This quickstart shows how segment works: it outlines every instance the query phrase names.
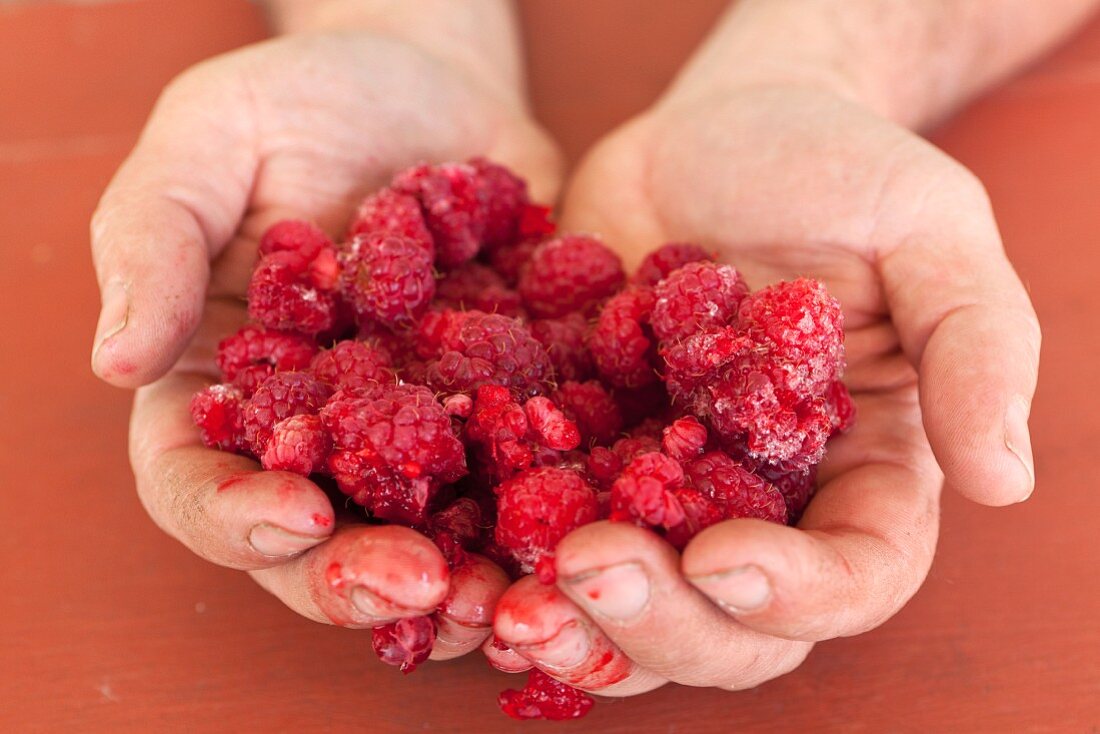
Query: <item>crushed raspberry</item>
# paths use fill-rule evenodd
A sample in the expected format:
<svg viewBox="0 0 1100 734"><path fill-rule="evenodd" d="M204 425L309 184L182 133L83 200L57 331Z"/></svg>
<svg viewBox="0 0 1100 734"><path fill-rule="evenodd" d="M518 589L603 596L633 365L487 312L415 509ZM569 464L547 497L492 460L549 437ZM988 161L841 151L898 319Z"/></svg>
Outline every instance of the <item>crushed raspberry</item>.
<svg viewBox="0 0 1100 734"><path fill-rule="evenodd" d="M526 470L497 487L498 514L495 537L497 543L510 551L526 574L533 572L541 558L552 553L559 540L574 529L597 519L598 508L594 489L577 472L551 467Z"/></svg>
<svg viewBox="0 0 1100 734"><path fill-rule="evenodd" d="M739 273L732 266L706 261L690 263L674 271L654 287L655 301L650 320L654 332L661 341L671 341L684 338L702 330L724 325L737 315L737 309L748 293L748 288Z"/></svg>
<svg viewBox="0 0 1100 734"><path fill-rule="evenodd" d="M484 544L488 539L489 526L485 521L479 505L476 501L468 497L462 497L455 500L444 509L431 515L426 532L440 549L452 569L462 565L467 561L467 552Z"/></svg>
<svg viewBox="0 0 1100 734"><path fill-rule="evenodd" d="M448 416L430 390L421 386L399 384L387 387L368 397L357 397L339 393L322 408L321 419L334 444L328 460L328 468L340 489L378 518L408 525L423 523L441 486L459 480L466 472L465 453Z"/></svg>
<svg viewBox="0 0 1100 734"><path fill-rule="evenodd" d="M426 319L421 331L427 344L439 343L439 357L427 365L427 382L435 389L445 393L470 392L484 385L506 386L520 396L527 397L545 393L553 371L549 356L544 348L520 321L503 315L473 311L461 312L445 311L436 319ZM440 324L438 331L433 331L433 324Z"/></svg>
<svg viewBox="0 0 1100 734"><path fill-rule="evenodd" d="M645 286L653 286L676 270L689 263L703 261L711 261L715 259L714 255L696 244L688 243L668 243L651 252L643 259L631 281L635 284Z"/></svg>
<svg viewBox="0 0 1100 734"><path fill-rule="evenodd" d="M457 310L478 310L490 313L498 313L513 317L523 316L523 310L519 293L507 286L504 279L491 268L477 262L467 262L449 272L437 283L435 305Z"/></svg>
<svg viewBox="0 0 1100 734"><path fill-rule="evenodd" d="M693 416L686 416L675 421L663 429L662 442L663 451L669 456L677 461L684 462L700 456L703 452L707 443L708 435L707 429Z"/></svg>
<svg viewBox="0 0 1100 734"><path fill-rule="evenodd" d="M598 372L603 379L616 387L637 387L658 381L657 369L656 344L649 326L649 319L655 300L652 289L631 287L624 290L608 300L601 311L596 323L587 336L587 344Z"/></svg>
<svg viewBox="0 0 1100 734"><path fill-rule="evenodd" d="M593 311L599 303L614 294L622 285L625 278L620 258L598 239L589 236L576 235L563 237L541 244L521 272L518 289L528 310L538 318L553 318L563 316L574 311L585 313Z"/></svg>
<svg viewBox="0 0 1100 734"><path fill-rule="evenodd" d="M381 234L398 236L413 241L425 249L434 258L434 243L425 223L418 200L412 196L397 192L389 188L384 188L362 200L348 228L347 239L352 240L361 235Z"/></svg>
<svg viewBox="0 0 1100 734"><path fill-rule="evenodd" d="M374 628L372 634L372 646L375 652L384 663L398 667L405 674L413 672L417 666L427 661L433 648L436 636L435 623L429 615L401 619L393 623Z"/></svg>
<svg viewBox="0 0 1100 734"><path fill-rule="evenodd" d="M395 376L390 366L390 358L388 352L361 341L347 340L335 344L333 348L319 352L312 361L311 368L314 375L318 380L330 386L333 391L342 390L346 393L351 392L372 390L381 385L394 383Z"/></svg>
<svg viewBox="0 0 1100 734"><path fill-rule="evenodd" d="M570 381L583 381L592 376L594 369L591 356L585 344L585 338L588 328L587 319L580 313L574 312L556 319L541 319L530 322L529 327L532 334L546 349L553 364L556 378L559 382Z"/></svg>
<svg viewBox="0 0 1100 734"><path fill-rule="evenodd" d="M684 465L684 472L691 486L721 507L725 518L756 518L783 524L787 522L787 507L782 494L771 484L743 467L724 452L714 450Z"/></svg>
<svg viewBox="0 0 1100 734"><path fill-rule="evenodd" d="M561 383L553 395L553 399L565 415L575 422L580 431L582 444L586 446L599 445L610 445L619 437L623 429L623 418L618 405L609 391L599 381L594 380L582 383L571 381Z"/></svg>
<svg viewBox="0 0 1100 734"><path fill-rule="evenodd" d="M289 220L275 224L262 236L260 246L261 257L252 275L248 289L249 314L252 319L269 328L315 335L331 329L336 322L339 308L336 287L337 267L333 245L324 233L310 223Z"/></svg>
<svg viewBox="0 0 1100 734"><path fill-rule="evenodd" d="M515 719L544 719L557 721L581 718L594 706L594 699L582 691L552 678L534 667L529 673L526 685L520 690L511 689L503 691L498 698L498 703L503 712Z"/></svg>
<svg viewBox="0 0 1100 734"><path fill-rule="evenodd" d="M474 168L484 189L485 201L485 225L483 239L486 246L490 248L511 243L521 236L519 228L528 206L527 183L506 168L481 157L470 159L469 164Z"/></svg>
<svg viewBox="0 0 1100 734"><path fill-rule="evenodd" d="M243 397L241 390L231 385L214 384L195 394L190 403L190 411L194 422L199 429L202 441L205 446L238 453L248 452L249 446L244 436Z"/></svg>
<svg viewBox="0 0 1100 734"><path fill-rule="evenodd" d="M264 469L290 471L306 476L322 470L331 447L331 443L319 416L302 414L291 416L275 424L261 460Z"/></svg>
<svg viewBox="0 0 1100 734"><path fill-rule="evenodd" d="M413 240L395 235L372 234L358 236L340 250L339 259L342 267L341 281L344 297L357 314L360 323L375 322L398 328L410 327L426 311L435 292L435 282L430 254Z"/></svg>
<svg viewBox="0 0 1100 734"><path fill-rule="evenodd" d="M328 388L307 372L280 372L266 379L246 403L243 410L245 435L253 453L259 457L264 456L275 425L285 419L296 415L317 413L325 403L329 393Z"/></svg>
<svg viewBox="0 0 1100 734"><path fill-rule="evenodd" d="M419 165L397 174L392 181L392 188L398 192L412 196L419 201L426 225L433 238L436 251L436 261L442 268L452 268L473 258L479 251L488 221L487 186L476 167L466 163L450 163L437 165Z"/></svg>

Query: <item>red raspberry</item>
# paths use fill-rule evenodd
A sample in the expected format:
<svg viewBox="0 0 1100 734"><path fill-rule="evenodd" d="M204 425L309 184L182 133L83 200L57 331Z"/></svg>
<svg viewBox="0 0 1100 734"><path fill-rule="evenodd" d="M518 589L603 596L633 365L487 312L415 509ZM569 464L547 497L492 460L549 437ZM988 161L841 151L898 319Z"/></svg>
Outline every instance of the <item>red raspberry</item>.
<svg viewBox="0 0 1100 734"><path fill-rule="evenodd" d="M623 428L623 418L618 405L612 396L600 382L593 380L583 383L571 381L562 383L553 395L553 400L569 418L576 422L584 445L611 445L620 435Z"/></svg>
<svg viewBox="0 0 1100 734"><path fill-rule="evenodd" d="M334 245L327 235L317 226L309 222L298 220L283 220L269 227L260 238L259 251L261 257L278 252L295 253L303 264L311 262L326 248L331 249Z"/></svg>
<svg viewBox="0 0 1100 734"><path fill-rule="evenodd" d="M685 512L673 492L684 485L684 471L678 462L658 452L639 454L628 464L611 488L611 520L636 521L644 525L669 528L679 525L685 520Z"/></svg>
<svg viewBox="0 0 1100 734"><path fill-rule="evenodd" d="M260 457L264 456L275 425L291 416L317 413L325 403L329 393L328 388L306 372L281 372L267 378L245 404L243 411L245 435L254 455Z"/></svg>
<svg viewBox="0 0 1100 734"><path fill-rule="evenodd" d="M676 550L682 550L692 538L704 529L727 519L719 505L692 487L682 487L671 491L683 511L684 519L681 523L665 530L664 537Z"/></svg>
<svg viewBox="0 0 1100 734"><path fill-rule="evenodd" d="M552 678L536 668L532 668L529 673L526 685L520 690L511 689L503 691L498 698L498 703L503 712L512 718L521 720L530 719L564 720L580 718L587 714L594 704L594 699L582 691Z"/></svg>
<svg viewBox="0 0 1100 734"><path fill-rule="evenodd" d="M653 288L656 299L650 319L654 332L661 341L672 341L684 338L702 330L723 326L736 316L738 307L748 293L748 288L738 272L731 266L702 261L690 263L673 272Z"/></svg>
<svg viewBox="0 0 1100 734"><path fill-rule="evenodd" d="M312 263L304 261L299 253L290 251L277 251L261 258L252 275L248 288L248 310L250 318L271 329L280 329L314 335L331 329L336 321L338 303L331 275L335 273L335 263L331 249L326 249L314 262L324 259L324 276L318 279L310 270Z"/></svg>
<svg viewBox="0 0 1100 734"><path fill-rule="evenodd" d="M425 223L418 200L411 196L397 192L389 188L384 188L363 199L348 228L347 239L351 240L360 235L382 234L399 236L411 240L421 246L434 258L434 243Z"/></svg>
<svg viewBox="0 0 1100 734"><path fill-rule="evenodd" d="M392 623L374 628L372 634L372 646L375 652L384 663L399 667L402 672L406 674L413 672L417 666L427 661L433 648L436 636L435 622L428 615L418 617L404 618Z"/></svg>
<svg viewBox="0 0 1100 734"><path fill-rule="evenodd" d="M714 255L696 244L688 243L668 243L653 251L643 259L631 281L634 285L653 286L679 268L689 263L701 261L711 261L715 259Z"/></svg>
<svg viewBox="0 0 1100 734"><path fill-rule="evenodd" d="M422 330L425 342L438 342L440 357L427 365L427 379L430 386L444 393L467 392L492 384L507 387L522 398L545 393L553 371L550 359L545 349L518 320L499 314L489 314L478 311L459 312L445 311L427 323Z"/></svg>
<svg viewBox="0 0 1100 734"><path fill-rule="evenodd" d="M544 564L561 538L576 528L596 520L598 508L594 489L575 471L550 467L544 467L523 472L497 487L498 515L495 537L497 543L510 551L525 573L532 573L541 560Z"/></svg>
<svg viewBox="0 0 1100 734"><path fill-rule="evenodd" d="M508 389L494 384L479 387L471 416L465 426L466 441L477 449L483 468L496 479L505 479L535 463L542 449L548 449L554 452L572 450L579 444L580 434L575 423L566 419L550 400L542 397L532 398L523 406L516 402Z"/></svg>
<svg viewBox="0 0 1100 734"><path fill-rule="evenodd" d="M542 446L557 451L568 451L576 448L580 443L581 435L576 424L565 416L548 397L537 396L529 399L524 405L524 410L530 426Z"/></svg>
<svg viewBox="0 0 1100 734"><path fill-rule="evenodd" d="M331 445L329 438L318 415L302 415L291 416L275 424L265 452L260 459L264 469L290 471L306 476L318 472L324 467Z"/></svg>
<svg viewBox="0 0 1100 734"><path fill-rule="evenodd" d="M768 355L764 368L778 388L792 391L802 397L820 395L837 379L844 365L843 318L839 302L829 294L821 282L803 278L794 281L778 283L751 294L741 305L739 315L741 328L761 350L766 350Z"/></svg>
<svg viewBox="0 0 1100 734"><path fill-rule="evenodd" d="M686 416L675 421L663 430L662 446L665 453L677 461L684 462L695 458L702 454L705 448L708 437L707 429L693 416Z"/></svg>
<svg viewBox="0 0 1100 734"><path fill-rule="evenodd" d="M752 353L754 346L750 339L742 335L733 327L724 327L718 329L696 333L680 341L664 346L661 351L666 366L665 375L666 386L672 398L700 415L706 415L706 395L700 395L699 391L718 381L723 370L740 358L744 358ZM699 400L704 401L702 406L692 405Z"/></svg>
<svg viewBox="0 0 1100 734"><path fill-rule="evenodd" d="M488 257L489 264L505 281L509 285L515 285L518 281L521 273L541 243L536 240L526 240L512 246L498 247L489 252Z"/></svg>
<svg viewBox="0 0 1100 734"><path fill-rule="evenodd" d="M205 446L238 453L247 453L248 445L244 435L243 414L243 395L241 390L231 385L214 384L195 394L190 403L190 411L195 425L199 428L202 441Z"/></svg>
<svg viewBox="0 0 1100 734"><path fill-rule="evenodd" d="M584 381L593 374L592 358L585 344L585 338L588 328L588 322L582 314L574 312L557 319L543 319L530 322L529 328L533 336L546 348L554 367L556 378L560 381Z"/></svg>
<svg viewBox="0 0 1100 734"><path fill-rule="evenodd" d="M620 456L611 449L595 446L590 451L586 458L585 473L592 481L594 485L603 490L609 490L613 483L621 474L624 464Z"/></svg>
<svg viewBox="0 0 1100 734"><path fill-rule="evenodd" d="M763 465L756 470L757 474L774 486L782 495L786 503L788 514L788 522L793 525L798 522L816 489L817 467L812 467L806 470L786 472L771 465Z"/></svg>
<svg viewBox="0 0 1100 734"><path fill-rule="evenodd" d="M684 470L689 483L702 494L722 508L724 518L756 518L784 524L787 520L787 508L783 496L775 487L743 467L723 451L712 451L684 465Z"/></svg>
<svg viewBox="0 0 1100 734"><path fill-rule="evenodd" d="M408 525L422 524L440 487L458 480L466 471L464 450L453 430L450 419L432 393L425 387L400 384L386 387L366 398L337 393L321 412L321 418L333 441L328 467L340 489L366 508L376 517Z"/></svg>
<svg viewBox="0 0 1100 734"><path fill-rule="evenodd" d="M435 283L430 254L413 240L393 235L375 234L357 237L345 246L340 253L342 268L341 281L344 297L356 312L361 324L375 322L398 328L409 327L425 313L435 291Z"/></svg>
<svg viewBox="0 0 1100 734"><path fill-rule="evenodd" d="M491 533L477 502L470 497L460 497L444 509L432 515L428 525L427 532L446 557L452 569L466 562L466 552L483 544Z"/></svg>
<svg viewBox="0 0 1100 734"><path fill-rule="evenodd" d="M476 157L468 162L476 171L485 190L486 198L486 216L484 236L484 244L489 248L514 243L520 234L518 229L528 204L527 183L504 167L493 163L484 158Z"/></svg>
<svg viewBox="0 0 1100 734"><path fill-rule="evenodd" d="M397 174L393 179L392 188L399 192L415 197L420 204L425 222L435 244L437 263L444 268L452 268L473 258L479 251L488 220L488 191L485 181L474 166L463 163L448 163L437 165L418 165Z"/></svg>
<svg viewBox="0 0 1100 734"><path fill-rule="evenodd" d="M656 360L656 346L648 322L655 300L652 289L630 287L607 300L596 323L587 336L587 343L598 372L605 380L617 387L640 387L657 381Z"/></svg>
<svg viewBox="0 0 1100 734"><path fill-rule="evenodd" d="M528 204L521 210L517 234L520 240L525 242L538 241L555 234L557 227L551 218L552 211L550 207L532 204Z"/></svg>
<svg viewBox="0 0 1100 734"><path fill-rule="evenodd" d="M336 343L332 349L320 351L314 358L311 365L313 374L322 382L330 386L333 391L342 389L345 393L374 390L381 385L394 384L396 377L389 364L388 352L361 341L348 340Z"/></svg>
<svg viewBox="0 0 1100 734"><path fill-rule="evenodd" d="M532 314L541 318L559 317L573 311L587 313L595 310L599 303L620 289L625 279L620 258L597 238L572 234L540 245L521 273L518 288L525 305Z"/></svg>
<svg viewBox="0 0 1100 734"><path fill-rule="evenodd" d="M490 313L499 313L513 317L522 316L523 310L518 292L508 287L503 278L490 268L477 262L467 262L448 273L437 283L435 305L458 310L478 310Z"/></svg>

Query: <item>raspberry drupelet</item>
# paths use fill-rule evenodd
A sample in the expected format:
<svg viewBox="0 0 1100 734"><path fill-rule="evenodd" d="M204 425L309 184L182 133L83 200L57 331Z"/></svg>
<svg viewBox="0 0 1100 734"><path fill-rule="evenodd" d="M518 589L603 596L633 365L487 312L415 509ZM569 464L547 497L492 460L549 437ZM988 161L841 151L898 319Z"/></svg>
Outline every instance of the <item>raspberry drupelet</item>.
<svg viewBox="0 0 1100 734"><path fill-rule="evenodd" d="M521 272L517 287L528 310L535 316L541 318L557 318L572 312L591 313L604 300L614 294L623 284L625 278L620 257L594 236L572 235L549 241L539 246Z"/></svg>

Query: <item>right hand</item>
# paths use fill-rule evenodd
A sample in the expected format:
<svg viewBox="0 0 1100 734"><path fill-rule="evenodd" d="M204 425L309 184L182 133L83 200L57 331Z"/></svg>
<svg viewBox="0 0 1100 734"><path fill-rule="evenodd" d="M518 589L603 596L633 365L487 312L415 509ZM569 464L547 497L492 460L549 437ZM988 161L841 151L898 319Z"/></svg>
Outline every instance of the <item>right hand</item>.
<svg viewBox="0 0 1100 734"><path fill-rule="evenodd" d="M311 219L338 236L358 200L397 170L421 160L440 161L485 154L528 177L535 200L553 201L559 169L556 149L529 117L520 92L401 42L363 33L287 36L215 58L185 72L165 89L138 143L105 192L92 221L92 247L103 303L92 359L93 370L109 384L137 389L131 422L130 453L140 499L158 525L208 561L249 572L256 581L305 618L352 627L372 627L398 618L430 613L451 593L434 658L454 657L475 648L490 631L492 603L508 584L503 572L463 573L453 585L445 561L430 540L408 529L339 522L325 493L306 478L282 472L263 472L253 460L202 447L187 407L192 394L219 377L213 359L216 344L246 321L244 296L261 232L273 222L288 218ZM324 575L338 563L345 583L337 590Z"/></svg>

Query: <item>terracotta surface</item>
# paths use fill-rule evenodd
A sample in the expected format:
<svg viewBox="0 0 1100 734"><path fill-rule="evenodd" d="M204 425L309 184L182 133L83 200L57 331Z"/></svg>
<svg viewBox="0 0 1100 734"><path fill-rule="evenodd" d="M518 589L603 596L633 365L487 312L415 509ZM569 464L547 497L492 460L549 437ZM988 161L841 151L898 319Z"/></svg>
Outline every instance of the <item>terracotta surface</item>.
<svg viewBox="0 0 1100 734"><path fill-rule="evenodd" d="M87 252L87 221L99 192L132 141L159 87L188 63L263 35L256 9L241 1L0 5L0 290L2 294L0 386L0 731L374 731L551 731L549 725L513 725L494 706L495 693L513 681L474 657L402 677L374 660L365 634L306 623L237 573L203 563L153 527L136 500L124 451L129 395L97 383L85 366L98 303ZM625 702L601 703L585 721L560 731L638 732L863 731L1096 732L1100 726L1100 543L1095 532L1100 499L1092 478L1100 428L1097 381L1100 239L1100 27L1094 25L1054 58L978 104L937 134L937 141L983 176L992 195L1011 254L1032 291L1045 328L1043 373L1033 419L1039 490L1028 504L1005 510L982 509L947 496L939 555L926 586L900 615L869 635L821 644L800 671L741 695L672 687ZM526 3L537 108L573 154L655 94L724 3L544 1Z"/></svg>

